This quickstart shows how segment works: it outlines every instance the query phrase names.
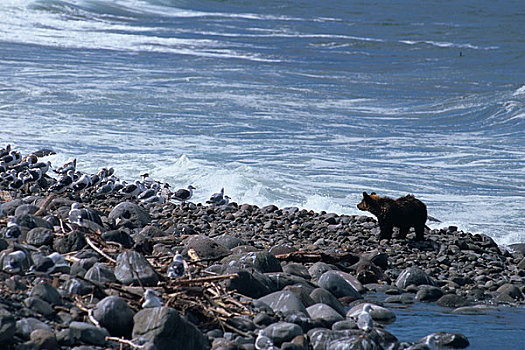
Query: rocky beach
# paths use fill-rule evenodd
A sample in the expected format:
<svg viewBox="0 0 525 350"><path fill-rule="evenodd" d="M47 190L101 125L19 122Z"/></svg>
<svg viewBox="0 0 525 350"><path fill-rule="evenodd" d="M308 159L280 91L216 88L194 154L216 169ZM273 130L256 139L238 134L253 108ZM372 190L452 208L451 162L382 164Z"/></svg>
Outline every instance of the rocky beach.
<svg viewBox="0 0 525 350"><path fill-rule="evenodd" d="M378 240L378 222L371 216L353 216L270 205L262 207L236 202L220 193L210 198L210 203L193 203L191 199L174 196L178 192L144 174L139 180L126 182L118 178L118 170L102 169L95 174L84 173L76 161L59 166L46 162L47 150L24 156L7 146L2 150L0 232L0 340L6 349L283 349L291 350L468 348L470 342L464 334L449 331L429 333L417 341L408 341L389 332L387 326L396 323L396 311L418 303L432 303L456 315L482 315L503 305L523 308L525 301L525 244L501 248L489 236L464 232L452 226L424 231L424 240L416 242L413 230L403 239Z"/></svg>

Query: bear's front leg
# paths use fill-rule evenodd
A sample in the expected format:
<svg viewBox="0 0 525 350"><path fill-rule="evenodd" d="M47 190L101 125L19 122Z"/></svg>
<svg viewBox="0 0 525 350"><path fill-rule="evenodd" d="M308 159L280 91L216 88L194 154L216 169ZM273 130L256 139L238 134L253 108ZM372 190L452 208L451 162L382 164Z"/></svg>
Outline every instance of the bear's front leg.
<svg viewBox="0 0 525 350"><path fill-rule="evenodd" d="M419 226L414 227L416 234L415 240L419 241L424 240L424 230L425 226L424 224Z"/></svg>
<svg viewBox="0 0 525 350"><path fill-rule="evenodd" d="M389 241L392 237L393 229L393 225L392 225L389 223L380 223L380 229L379 240L384 239L388 239Z"/></svg>

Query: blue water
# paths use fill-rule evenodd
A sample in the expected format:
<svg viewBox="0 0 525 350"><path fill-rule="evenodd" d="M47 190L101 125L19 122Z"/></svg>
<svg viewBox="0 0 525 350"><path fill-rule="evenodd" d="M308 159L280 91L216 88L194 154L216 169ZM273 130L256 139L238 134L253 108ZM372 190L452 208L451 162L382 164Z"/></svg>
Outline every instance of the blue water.
<svg viewBox="0 0 525 350"><path fill-rule="evenodd" d="M1 0L0 5L0 143L10 143L26 153L45 146L59 153L50 160L57 166L77 156L79 169L93 172L103 166L114 166L122 179L134 179L145 171L175 187L196 186L195 201L202 201L222 187L237 202L291 206L353 214L364 190L396 197L412 192L427 203L431 215L444 221L436 226L454 224L465 230L488 234L503 244L525 242L525 1L510 1L318 1L46 0Z"/></svg>
<svg viewBox="0 0 525 350"><path fill-rule="evenodd" d="M470 344L469 349L525 349L525 308L516 308L500 307L490 311L483 315L459 315L450 313L445 309L433 304L418 303L409 306L405 309L393 309L396 315L396 321L385 328L397 337L399 341L415 342L424 337L435 332L441 332L460 333L466 336Z"/></svg>

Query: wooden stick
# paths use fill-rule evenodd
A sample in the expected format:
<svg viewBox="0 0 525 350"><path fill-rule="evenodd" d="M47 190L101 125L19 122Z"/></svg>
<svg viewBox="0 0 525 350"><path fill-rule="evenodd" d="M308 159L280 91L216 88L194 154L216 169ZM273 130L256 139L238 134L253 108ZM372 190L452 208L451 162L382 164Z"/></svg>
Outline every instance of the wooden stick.
<svg viewBox="0 0 525 350"><path fill-rule="evenodd" d="M134 348L141 349L142 349L146 346L136 344L129 340L121 338L110 336L106 336L105 339L107 341L114 341L118 342L122 344L128 345Z"/></svg>
<svg viewBox="0 0 525 350"><path fill-rule="evenodd" d="M112 258L100 249L101 248L96 247L92 240L87 236L85 236L86 241L89 246L95 250L95 251L108 260L113 263L116 263L116 260Z"/></svg>
<svg viewBox="0 0 525 350"><path fill-rule="evenodd" d="M173 280L172 283L174 285L178 285L183 286L181 285L200 284L210 282L225 280L234 278L238 276L237 272L236 274L231 274L215 276L196 278L189 280L191 279L185 279Z"/></svg>
<svg viewBox="0 0 525 350"><path fill-rule="evenodd" d="M34 216L38 216L42 215L52 201L55 196L54 192L53 194L52 192L45 200L39 209L35 212Z"/></svg>

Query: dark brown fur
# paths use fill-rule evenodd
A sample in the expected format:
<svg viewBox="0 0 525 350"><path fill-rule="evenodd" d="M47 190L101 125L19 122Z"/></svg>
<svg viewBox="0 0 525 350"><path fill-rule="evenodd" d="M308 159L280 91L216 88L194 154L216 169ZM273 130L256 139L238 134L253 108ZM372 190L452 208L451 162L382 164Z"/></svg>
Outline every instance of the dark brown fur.
<svg viewBox="0 0 525 350"><path fill-rule="evenodd" d="M408 232L410 227L414 227L416 234L416 240L422 240L424 236L424 230L427 217L427 209L425 204L411 195L404 196L395 200L387 197L381 197L372 192L369 196L366 192L363 192L363 200L357 206L359 210L368 211L376 216L380 227L380 232L379 239L391 239L394 226L399 228L399 238L406 238Z"/></svg>

